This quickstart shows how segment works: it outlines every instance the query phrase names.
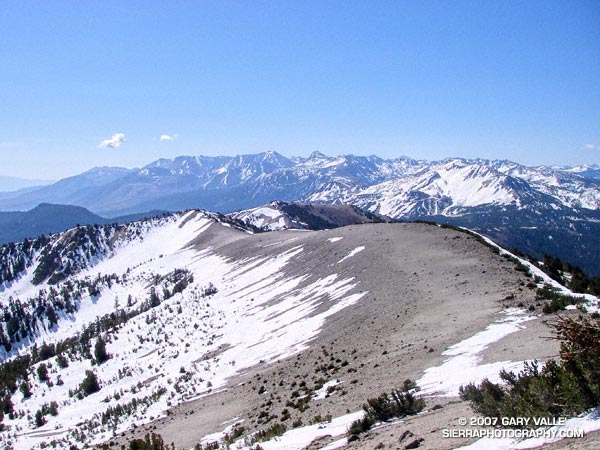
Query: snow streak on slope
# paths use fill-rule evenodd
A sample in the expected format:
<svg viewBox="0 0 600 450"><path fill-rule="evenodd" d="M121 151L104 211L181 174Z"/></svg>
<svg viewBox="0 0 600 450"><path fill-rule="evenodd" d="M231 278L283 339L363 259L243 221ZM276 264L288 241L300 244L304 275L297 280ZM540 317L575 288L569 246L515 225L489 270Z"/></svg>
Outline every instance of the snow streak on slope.
<svg viewBox="0 0 600 450"><path fill-rule="evenodd" d="M350 425L356 420L363 418L365 413L361 410L343 415L335 418L329 421L295 428L287 431L279 437L258 444L265 450L298 450L306 447L317 438L329 435L337 437L345 435ZM227 433L229 433L233 430L235 423L221 432L211 434L202 439L202 444L207 446L214 443L218 443L224 439ZM251 450L257 447L254 445L248 445L246 438L241 438L228 447L231 449L238 450ZM348 443L345 438L324 448L331 449L338 448Z"/></svg>
<svg viewBox="0 0 600 450"><path fill-rule="evenodd" d="M500 381L499 372L503 369L510 371L522 368L523 362L502 361L485 364L478 364L482 358L481 354L488 346L513 333L523 329L522 323L533 320L534 317L520 315L524 312L516 310L505 311L507 317L490 325L483 331L448 348L442 355L450 357L441 365L427 369L422 377L416 383L422 388L421 393L425 395L446 396L458 396L460 386L472 383L478 384L486 378L495 383Z"/></svg>
<svg viewBox="0 0 600 450"><path fill-rule="evenodd" d="M345 434L353 421L360 419L364 416L363 410L358 412L350 413L333 419L329 422L300 427L286 432L279 438L265 442L259 443L264 450L293 450L305 448L315 439L321 436L331 435L332 436L340 436ZM233 447L245 450L251 450L253 446L245 446L241 442Z"/></svg>
<svg viewBox="0 0 600 450"><path fill-rule="evenodd" d="M43 363L48 366L50 383L40 382L35 375L38 364L30 377L33 395L25 399L18 390L12 397L15 409L25 412L12 420L5 420L11 431L0 433L0 445L12 444L18 449L30 449L55 439L60 447L72 443L100 443L116 433L159 417L171 406L206 394L225 385L227 379L239 371L263 361L267 362L294 354L306 348L329 316L359 300L366 292L351 292L357 287L352 278L343 278L335 274L322 278L312 275L292 276L285 273L285 265L304 251L300 245L276 256L232 261L216 254L210 248L198 249L186 245L210 226L221 226L204 214L192 211L167 224L150 230L140 241L124 245L110 258L104 260L77 276L84 278L100 273L127 274L123 282L103 287L100 295L83 299L79 312L73 317L62 317L57 326L45 336L45 341L58 341L117 308L129 313L155 297L159 304L133 317L110 332L103 334L111 359L99 365L92 365L91 360L72 354L67 368L60 368L55 357ZM78 398L76 392L87 370L92 370L100 380L101 390L86 397ZM50 401L58 404L58 416L45 416L47 423L37 429L33 421L34 414ZM178 292L167 282L177 270L189 271L194 277L183 290ZM163 294L163 289L171 289L171 294Z"/></svg>
<svg viewBox="0 0 600 450"><path fill-rule="evenodd" d="M345 256L338 261L338 265L339 264L352 257L364 250L365 248L364 246L360 246L356 248L349 252L349 254Z"/></svg>

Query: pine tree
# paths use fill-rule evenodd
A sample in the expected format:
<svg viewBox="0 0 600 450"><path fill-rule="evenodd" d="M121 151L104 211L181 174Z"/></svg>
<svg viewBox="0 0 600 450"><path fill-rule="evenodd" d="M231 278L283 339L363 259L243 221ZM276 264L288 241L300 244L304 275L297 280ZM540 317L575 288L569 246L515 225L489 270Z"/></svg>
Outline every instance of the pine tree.
<svg viewBox="0 0 600 450"><path fill-rule="evenodd" d="M46 422L46 420L45 420L41 410L38 410L35 415L35 423L36 427L40 427L44 425Z"/></svg>
<svg viewBox="0 0 600 450"><path fill-rule="evenodd" d="M47 366L43 363L38 366L37 371L38 378L40 382L43 382L48 381L48 371Z"/></svg>
<svg viewBox="0 0 600 450"><path fill-rule="evenodd" d="M65 355L61 353L62 354L57 355L56 361L58 366L61 368L65 368L69 366L69 364L68 360L65 356Z"/></svg>
<svg viewBox="0 0 600 450"><path fill-rule="evenodd" d="M20 386L19 388L22 393L24 397L24 398L28 398L32 396L31 388L28 382L27 381L23 381Z"/></svg>
<svg viewBox="0 0 600 450"><path fill-rule="evenodd" d="M48 321L49 327L50 328L52 328L58 321L58 317L52 305L49 305L46 310L46 317Z"/></svg>
<svg viewBox="0 0 600 450"><path fill-rule="evenodd" d="M85 396L87 396L99 391L100 387L96 374L92 371L88 370L84 379L80 386L81 393Z"/></svg>
<svg viewBox="0 0 600 450"><path fill-rule="evenodd" d="M156 292L156 291L154 287L152 287L150 293L149 303L149 307L152 308L156 307L160 305L160 298Z"/></svg>
<svg viewBox="0 0 600 450"><path fill-rule="evenodd" d="M110 357L106 350L106 345L104 339L100 336L95 343L94 354L96 362L99 365L108 360Z"/></svg>

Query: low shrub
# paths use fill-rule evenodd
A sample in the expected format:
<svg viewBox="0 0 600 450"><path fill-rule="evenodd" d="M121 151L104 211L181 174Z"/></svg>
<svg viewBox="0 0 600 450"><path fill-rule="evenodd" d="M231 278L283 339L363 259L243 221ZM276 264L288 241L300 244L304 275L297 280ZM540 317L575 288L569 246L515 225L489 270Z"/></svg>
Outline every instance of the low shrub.
<svg viewBox="0 0 600 450"><path fill-rule="evenodd" d="M349 440L356 440L359 434L366 432L377 422L383 422L408 416L417 414L424 409L425 403L423 399L416 396L411 392L417 388L416 384L410 380L405 380L402 389L393 389L390 394L384 393L378 397L369 399L362 407L365 413L364 417L352 422L348 430Z"/></svg>

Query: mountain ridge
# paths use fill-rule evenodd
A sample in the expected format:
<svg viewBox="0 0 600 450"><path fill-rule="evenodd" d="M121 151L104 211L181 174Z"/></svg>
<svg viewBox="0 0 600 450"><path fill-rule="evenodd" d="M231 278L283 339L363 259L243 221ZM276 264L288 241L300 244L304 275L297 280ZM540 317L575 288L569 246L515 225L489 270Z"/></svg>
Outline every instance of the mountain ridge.
<svg viewBox="0 0 600 450"><path fill-rule="evenodd" d="M572 205L588 209L598 209L600 205L600 183L593 177L585 178L586 171L573 168L528 167L506 160L448 158L438 161L415 160L404 156L391 159L384 159L374 155L367 156L343 155L332 158L316 151L307 157L286 157L276 152L265 152L256 154L232 156L181 156L171 159L162 158L139 169L127 169L115 167L99 167L14 198L0 200L0 209L13 210L32 203L63 203L83 206L96 213L114 213L141 212L136 205L168 198L174 201L180 194L189 208L199 207L210 210L218 210L207 205L194 204L193 193L205 192L196 201L210 203L208 193L225 193L230 189L243 188L249 195L246 207L254 207L272 200L333 202L336 195L351 198L365 188L378 189L379 184L432 173L464 171L463 179L472 179L473 173L468 173L469 169L476 172L497 171L479 175L486 181L508 176L525 180L534 188L548 187L545 192L567 205L574 196L568 197L569 189L580 197L582 192L591 192L588 196L580 200L580 204ZM225 202L220 210L225 213L241 208L231 207ZM278 198L264 199L260 193L280 194ZM122 196L126 197L109 203L113 197ZM494 200L482 198L480 203Z"/></svg>
<svg viewBox="0 0 600 450"><path fill-rule="evenodd" d="M315 152L307 157L287 157L271 151L256 154L233 156L182 156L171 159L160 159L139 169L97 168L46 187L16 197L0 198L0 209L12 209L57 198L63 203L84 206L94 213L109 217L152 210L181 210L197 208L225 213L259 207L275 200L289 202L355 205L364 210L403 220L432 220L470 226L485 234L511 221L511 216L518 215L523 227L546 229L551 224L555 242L539 235L536 243L531 240L518 250L541 257L542 252L568 261L595 275L600 275L600 256L592 256L589 260L572 252L565 252L564 248L586 246L584 254L592 254L600 245L600 239L595 233L600 207L600 179L594 178L596 166L568 167L526 166L506 160L448 158L438 161L415 160L404 156L386 160L375 155L366 156L342 155L334 157ZM524 244L514 226L500 237L502 245L511 248ZM566 245L557 245L556 241L564 241Z"/></svg>
<svg viewBox="0 0 600 450"><path fill-rule="evenodd" d="M0 193L7 193L16 191L24 189L34 189L46 185L53 183L53 181L51 180L31 179L11 176L0 175Z"/></svg>
<svg viewBox="0 0 600 450"><path fill-rule="evenodd" d="M42 203L28 211L16 211L0 212L0 245L10 242L17 242L27 239L37 238L39 235L61 232L78 225L106 225L112 223L124 223L163 214L164 211L157 210L111 218L101 217L80 206Z"/></svg>

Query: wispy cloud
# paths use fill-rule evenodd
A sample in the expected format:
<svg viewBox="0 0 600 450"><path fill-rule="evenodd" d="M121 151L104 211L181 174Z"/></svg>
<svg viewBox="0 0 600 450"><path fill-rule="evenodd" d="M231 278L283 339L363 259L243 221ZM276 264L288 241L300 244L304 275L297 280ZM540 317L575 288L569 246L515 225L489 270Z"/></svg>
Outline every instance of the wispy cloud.
<svg viewBox="0 0 600 450"><path fill-rule="evenodd" d="M583 147L588 150L596 150L600 147L597 146L599 145L593 144L587 143L589 144L584 144L584 146Z"/></svg>
<svg viewBox="0 0 600 450"><path fill-rule="evenodd" d="M116 133L109 138L104 140L99 144L99 148L117 148L121 146L125 141L125 135L122 133Z"/></svg>
<svg viewBox="0 0 600 450"><path fill-rule="evenodd" d="M159 138L160 141L172 141L176 139L178 135L176 134L172 135L166 134L162 134Z"/></svg>

